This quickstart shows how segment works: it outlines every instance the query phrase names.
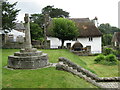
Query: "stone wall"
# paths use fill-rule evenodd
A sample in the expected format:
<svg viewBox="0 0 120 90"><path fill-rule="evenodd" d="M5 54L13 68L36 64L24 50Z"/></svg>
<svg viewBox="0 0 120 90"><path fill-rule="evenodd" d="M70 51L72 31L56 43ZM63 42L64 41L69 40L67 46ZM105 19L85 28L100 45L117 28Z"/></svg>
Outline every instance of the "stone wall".
<svg viewBox="0 0 120 90"><path fill-rule="evenodd" d="M25 47L25 43L22 43L18 42L20 43L16 42L8 42L1 47L3 48L10 49L8 48L15 49L20 49Z"/></svg>
<svg viewBox="0 0 120 90"><path fill-rule="evenodd" d="M101 82L104 81L104 82L111 81L119 82L120 81L120 77L99 77L95 74L87 70L82 67L77 65L78 64L75 64L69 60L65 58L61 57L59 59L59 63L57 64L56 69L61 70L67 70L69 73L68 67L69 67L77 71L77 72L81 72L82 74L87 76L88 77L89 77L97 82ZM70 70L70 72L71 72L71 71Z"/></svg>
<svg viewBox="0 0 120 90"><path fill-rule="evenodd" d="M44 47L44 42L42 42L38 40L32 40L32 42L31 42L33 47L36 48L40 49L44 49L45 45ZM50 41L48 39L47 44L47 49L50 49Z"/></svg>

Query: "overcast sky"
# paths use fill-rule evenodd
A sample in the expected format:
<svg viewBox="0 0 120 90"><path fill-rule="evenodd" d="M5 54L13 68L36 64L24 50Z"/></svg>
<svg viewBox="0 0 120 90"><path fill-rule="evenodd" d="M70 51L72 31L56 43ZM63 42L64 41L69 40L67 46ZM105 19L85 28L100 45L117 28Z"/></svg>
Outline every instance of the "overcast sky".
<svg viewBox="0 0 120 90"><path fill-rule="evenodd" d="M98 19L99 24L104 23L109 23L113 26L119 27L118 26L118 3L120 0L7 0L11 3L15 3L14 2L18 1L16 8L21 9L21 11L19 13L18 18L17 16L18 21L23 21L24 15L26 13L32 14L37 13L41 13L41 9L46 6L49 5L54 5L55 8L60 8L70 13L70 18L88 18L93 19L95 16L99 18Z"/></svg>

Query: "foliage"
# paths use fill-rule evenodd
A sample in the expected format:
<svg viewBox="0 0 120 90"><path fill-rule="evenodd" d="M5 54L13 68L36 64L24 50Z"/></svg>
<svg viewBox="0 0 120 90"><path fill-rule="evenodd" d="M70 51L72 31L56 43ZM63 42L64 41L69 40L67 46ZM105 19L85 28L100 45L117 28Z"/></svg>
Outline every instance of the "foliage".
<svg viewBox="0 0 120 90"><path fill-rule="evenodd" d="M107 65L116 65L117 64L117 60L115 55L113 54L107 54L106 56L102 54L101 54L99 55L98 55L94 61L96 63Z"/></svg>
<svg viewBox="0 0 120 90"><path fill-rule="evenodd" d="M107 24L100 24L100 26L98 27L100 31L104 34L114 34L114 32L119 32L120 30L119 28L111 26L109 23L105 23Z"/></svg>
<svg viewBox="0 0 120 90"><path fill-rule="evenodd" d="M105 60L105 56L103 54L99 54L101 55L98 55L94 61L96 62L94 63L98 63L104 60Z"/></svg>
<svg viewBox="0 0 120 90"><path fill-rule="evenodd" d="M120 56L120 49L116 49L118 50L114 50L114 55L119 56Z"/></svg>
<svg viewBox="0 0 120 90"><path fill-rule="evenodd" d="M62 48L64 45L64 41L67 40L71 40L77 37L78 35L78 31L77 27L76 27L74 22L70 20L62 18L54 18L53 21L53 27L52 28L53 32L53 36L59 38L62 42Z"/></svg>
<svg viewBox="0 0 120 90"><path fill-rule="evenodd" d="M112 48L105 48L103 53L105 54L103 55L107 55L115 53L114 52Z"/></svg>
<svg viewBox="0 0 120 90"><path fill-rule="evenodd" d="M43 39L43 31L39 26L38 24L34 23L30 23L31 36L31 39L34 40L41 40L42 37Z"/></svg>
<svg viewBox="0 0 120 90"><path fill-rule="evenodd" d="M115 55L111 54L110 54L106 56L105 59L108 63L110 65L114 65L115 64L116 65L117 64L117 60Z"/></svg>
<svg viewBox="0 0 120 90"><path fill-rule="evenodd" d="M33 22L37 24L42 28L43 28L44 20L44 15L42 14L31 14L32 21L35 21Z"/></svg>
<svg viewBox="0 0 120 90"><path fill-rule="evenodd" d="M48 13L49 14L51 18L55 18L64 17L69 17L69 13L65 11L63 11L63 10L58 8L54 8L54 6L49 6L49 5L45 7L42 9L42 14Z"/></svg>
<svg viewBox="0 0 120 90"><path fill-rule="evenodd" d="M114 35L110 34L103 34L102 41L102 45L104 46L113 44L111 43L112 37Z"/></svg>
<svg viewBox="0 0 120 90"><path fill-rule="evenodd" d="M113 37L114 32L120 32L120 29L116 27L111 26L109 23L105 23L107 24L99 24L101 25L97 28L103 33L102 42L103 47L104 46L111 45L112 35Z"/></svg>
<svg viewBox="0 0 120 90"><path fill-rule="evenodd" d="M31 17L35 24L36 22L42 29L43 27L44 22L45 24L45 14L48 14L49 16L49 17L53 18L57 17L55 18L60 17L69 17L69 13L63 10L58 8L54 8L54 6L48 6L50 5L47 6L42 9L42 13L38 14L32 14Z"/></svg>
<svg viewBox="0 0 120 90"><path fill-rule="evenodd" d="M15 9L15 7L17 3L18 2L16 2L12 4L11 4L5 0L4 0L2 4L2 26L4 31L5 29L9 30L13 29L15 25L16 17L18 14L18 12L21 10Z"/></svg>

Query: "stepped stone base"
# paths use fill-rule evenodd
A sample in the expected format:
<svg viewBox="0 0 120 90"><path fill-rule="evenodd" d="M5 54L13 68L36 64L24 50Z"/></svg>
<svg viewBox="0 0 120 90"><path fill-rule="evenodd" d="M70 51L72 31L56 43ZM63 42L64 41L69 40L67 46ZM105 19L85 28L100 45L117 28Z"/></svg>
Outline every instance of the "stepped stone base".
<svg viewBox="0 0 120 90"><path fill-rule="evenodd" d="M20 52L15 52L14 55L12 55L8 56L8 66L9 68L20 69L35 69L44 67L48 65L49 64L48 61L48 55L44 53L40 52L42 51L36 51L38 50L33 48L31 49L21 49Z"/></svg>

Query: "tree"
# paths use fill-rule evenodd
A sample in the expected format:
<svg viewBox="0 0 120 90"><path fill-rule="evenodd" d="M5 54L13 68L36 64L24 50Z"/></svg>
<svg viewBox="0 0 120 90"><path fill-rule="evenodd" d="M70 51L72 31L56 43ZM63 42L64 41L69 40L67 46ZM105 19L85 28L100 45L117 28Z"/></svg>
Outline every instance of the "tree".
<svg viewBox="0 0 120 90"><path fill-rule="evenodd" d="M31 17L34 22L34 23L38 24L41 28L43 28L44 20L44 15L42 14L32 14Z"/></svg>
<svg viewBox="0 0 120 90"><path fill-rule="evenodd" d="M106 23L107 24L100 24L100 26L98 27L100 31L104 34L106 34L110 33L111 29L111 28L110 24Z"/></svg>
<svg viewBox="0 0 120 90"><path fill-rule="evenodd" d="M42 28L43 28L43 24L45 23L45 14L48 14L50 16L48 17L54 18L65 17L69 17L69 13L65 11L63 11L63 10L58 8L54 8L54 6L47 6L42 9L42 13L40 14L32 14L31 16L32 20L36 23Z"/></svg>
<svg viewBox="0 0 120 90"><path fill-rule="evenodd" d="M115 32L119 32L120 30L119 28L111 26L109 23L105 23L107 24L100 24L100 26L98 27L100 31L104 34L113 34Z"/></svg>
<svg viewBox="0 0 120 90"><path fill-rule="evenodd" d="M113 37L114 32L120 32L120 29L116 27L111 26L109 23L105 23L107 24L101 24L98 28L103 34L102 40L102 44L103 46L110 45L111 45L112 35Z"/></svg>
<svg viewBox="0 0 120 90"><path fill-rule="evenodd" d="M8 30L12 30L13 29L15 25L16 17L18 14L18 12L21 10L15 9L15 7L17 3L18 2L16 2L12 4L11 4L8 2L4 0L2 3L2 26L3 30L7 29Z"/></svg>
<svg viewBox="0 0 120 90"><path fill-rule="evenodd" d="M76 27L74 22L70 20L63 18L54 18L53 21L52 29L51 29L53 33L53 36L59 38L62 42L61 48L62 47L63 49L64 45L64 41L67 40L71 40L77 37L78 35L78 31L77 27Z"/></svg>
<svg viewBox="0 0 120 90"><path fill-rule="evenodd" d="M103 46L111 45L112 35L113 34L103 34L102 41Z"/></svg>
<svg viewBox="0 0 120 90"><path fill-rule="evenodd" d="M38 24L34 23L30 23L31 36L32 40L41 40L42 37L43 39L43 31L39 26Z"/></svg>
<svg viewBox="0 0 120 90"><path fill-rule="evenodd" d="M46 34L46 30L47 26L51 23L49 23L50 18L59 17L69 17L69 13L68 12L61 10L63 9L54 8L54 6L47 6L42 9L42 13L40 14L34 14L30 15L33 17L31 17L34 22L35 23L36 23L43 29L44 27L44 38L45 44L44 42L45 45L45 49L47 46L47 41Z"/></svg>
<svg viewBox="0 0 120 90"><path fill-rule="evenodd" d="M63 10L58 8L54 8L54 6L47 6L42 9L42 14L46 14L45 13L49 14L51 18L55 18L64 17L69 17L69 13L65 11L63 11Z"/></svg>

